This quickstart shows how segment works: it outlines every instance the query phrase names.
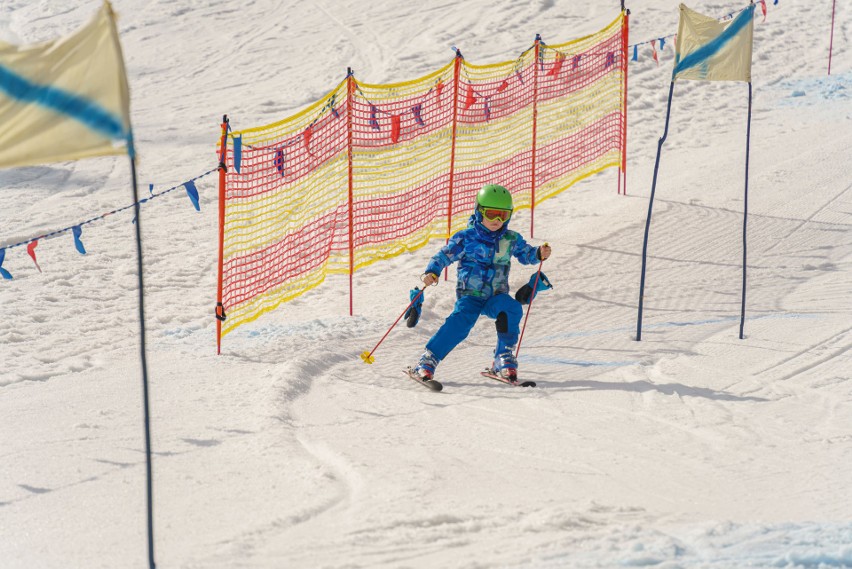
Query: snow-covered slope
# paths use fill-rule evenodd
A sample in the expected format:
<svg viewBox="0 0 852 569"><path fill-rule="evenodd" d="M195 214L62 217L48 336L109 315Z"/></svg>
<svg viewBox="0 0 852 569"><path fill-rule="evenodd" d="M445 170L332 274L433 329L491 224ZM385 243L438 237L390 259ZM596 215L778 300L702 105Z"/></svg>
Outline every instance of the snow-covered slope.
<svg viewBox="0 0 852 569"><path fill-rule="evenodd" d="M222 356L215 356L216 179L213 174L199 180L201 214L177 191L142 206L153 443L156 558L160 567L732 567L852 567L852 231L852 49L852 4L838 2L831 78L826 76L832 1L782 0L756 22L749 220L749 285L745 341L739 339L746 85L678 83L660 169L650 241L643 338L634 342L642 240L658 136L662 133L673 53L667 43L657 67L646 44L630 67L628 197L616 195L616 172L607 170L537 209L535 243L547 240L555 251L544 267L555 288L536 298L521 348L521 373L539 382L537 389L516 389L478 377L494 343L493 324L484 319L438 369L444 392L427 392L402 376L455 302L451 282L429 289L418 328L395 328L367 367L357 355L373 347L401 310L438 241L416 253L372 266L356 276L354 317L348 316L348 281L337 278L226 337ZM39 243L40 274L22 247L8 251L4 265L16 279L0 282L0 562L3 568L146 567L145 482L133 228L129 211L85 227L86 257L77 254L70 235ZM529 46L537 32L552 43L590 33L613 19L619 3L505 0L438 2L115 0L130 80L141 185L161 191L214 168L218 121L227 112L238 129L278 120L322 96L352 67L361 80L382 84L417 77L449 61L454 44L475 64L507 60ZM127 159L103 159L0 171L0 245L9 245L131 203ZM0 39L29 44L66 33L91 17L98 3L8 0L0 6ZM677 1L641 0L631 6L631 45L676 32ZM698 0L689 6L718 16L743 7L738 3ZM511 282L522 285L531 269L516 266ZM530 218L522 211L512 225L527 234Z"/></svg>

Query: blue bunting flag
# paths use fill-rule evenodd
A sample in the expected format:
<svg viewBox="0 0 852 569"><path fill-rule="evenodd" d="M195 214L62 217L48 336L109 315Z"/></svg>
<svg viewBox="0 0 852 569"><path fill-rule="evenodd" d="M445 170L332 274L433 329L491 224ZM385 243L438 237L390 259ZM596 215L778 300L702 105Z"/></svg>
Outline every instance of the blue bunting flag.
<svg viewBox="0 0 852 569"><path fill-rule="evenodd" d="M5 258L6 249L3 247L0 251L0 274L4 279L11 280L14 278L6 269L2 268L2 264Z"/></svg>
<svg viewBox="0 0 852 569"><path fill-rule="evenodd" d="M188 181L183 184L186 190L187 194L196 210L200 212L199 196L198 191L193 181Z"/></svg>
<svg viewBox="0 0 852 569"><path fill-rule="evenodd" d="M72 231L76 249L80 254L84 255L87 253L85 248L81 240L82 229L80 225L72 227Z"/></svg>
<svg viewBox="0 0 852 569"><path fill-rule="evenodd" d="M236 136L236 135L232 137L233 141L234 167L237 173L240 173L241 169L242 147L242 135Z"/></svg>

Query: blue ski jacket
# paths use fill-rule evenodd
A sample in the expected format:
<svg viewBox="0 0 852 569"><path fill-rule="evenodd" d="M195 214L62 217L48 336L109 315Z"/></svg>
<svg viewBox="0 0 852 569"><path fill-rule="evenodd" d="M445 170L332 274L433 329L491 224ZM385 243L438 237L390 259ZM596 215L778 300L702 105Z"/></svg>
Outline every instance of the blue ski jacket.
<svg viewBox="0 0 852 569"><path fill-rule="evenodd" d="M458 260L456 293L459 298L468 295L487 298L497 294L509 292L508 279L512 255L523 264L531 265L538 262L538 248L527 244L521 235L508 229L508 221L496 232L489 231L481 222L481 214L477 212L470 220L468 228L457 232L449 241L430 261L425 272L440 275L441 271Z"/></svg>

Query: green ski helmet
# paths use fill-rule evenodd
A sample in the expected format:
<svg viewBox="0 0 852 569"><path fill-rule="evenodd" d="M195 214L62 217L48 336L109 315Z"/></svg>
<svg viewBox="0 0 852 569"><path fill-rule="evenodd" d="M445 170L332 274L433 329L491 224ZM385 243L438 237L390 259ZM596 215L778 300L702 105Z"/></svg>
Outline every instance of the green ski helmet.
<svg viewBox="0 0 852 569"><path fill-rule="evenodd" d="M504 187L497 184L487 184L478 193L476 202L479 208L486 208L512 211L513 207L512 194Z"/></svg>

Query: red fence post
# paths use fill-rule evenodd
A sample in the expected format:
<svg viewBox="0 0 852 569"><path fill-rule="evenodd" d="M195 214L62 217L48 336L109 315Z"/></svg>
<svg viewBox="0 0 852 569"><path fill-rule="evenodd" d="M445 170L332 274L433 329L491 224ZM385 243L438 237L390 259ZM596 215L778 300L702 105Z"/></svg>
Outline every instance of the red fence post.
<svg viewBox="0 0 852 569"><path fill-rule="evenodd" d="M456 146L457 128L458 104L460 70L463 57L460 50L456 49L456 55L454 63L454 80L453 103L452 128L451 149L449 181L448 214L448 226L446 243L448 243L452 232L453 202L454 178L454 170ZM448 268L446 268L444 277L446 282L448 279Z"/></svg>
<svg viewBox="0 0 852 569"><path fill-rule="evenodd" d="M227 154L227 134L229 126L227 115L224 115L221 127L219 173L219 243L218 266L217 303L216 309L217 325L217 355L221 354L221 332L222 326L225 316L222 300L223 296L223 265L224 243L225 204L226 182L226 176L227 168L226 164Z"/></svg>
<svg viewBox="0 0 852 569"><path fill-rule="evenodd" d="M626 197L626 189L627 185L626 178L627 120L627 103L628 81L628 61L629 19L630 11L625 9L622 30L622 62L623 84L623 94L621 154L621 165L619 171L619 193L621 193L621 179L623 173L624 181L624 188L623 193Z"/></svg>
<svg viewBox="0 0 852 569"><path fill-rule="evenodd" d="M355 88L354 76L350 67L347 73L347 144L348 166L348 205L349 227L349 259L350 263L349 272L350 302L350 316L354 316L353 289L354 259L354 229L353 225L354 221L353 190L353 161L352 124L354 92Z"/></svg>
<svg viewBox="0 0 852 569"><path fill-rule="evenodd" d="M534 216L535 200L536 178L537 129L537 107L539 74L539 70L541 53L540 49L541 45L541 39L538 33L535 40L534 80L533 85L533 108L532 143L531 185L531 201L530 208L531 212L530 229L530 237L534 238Z"/></svg>

